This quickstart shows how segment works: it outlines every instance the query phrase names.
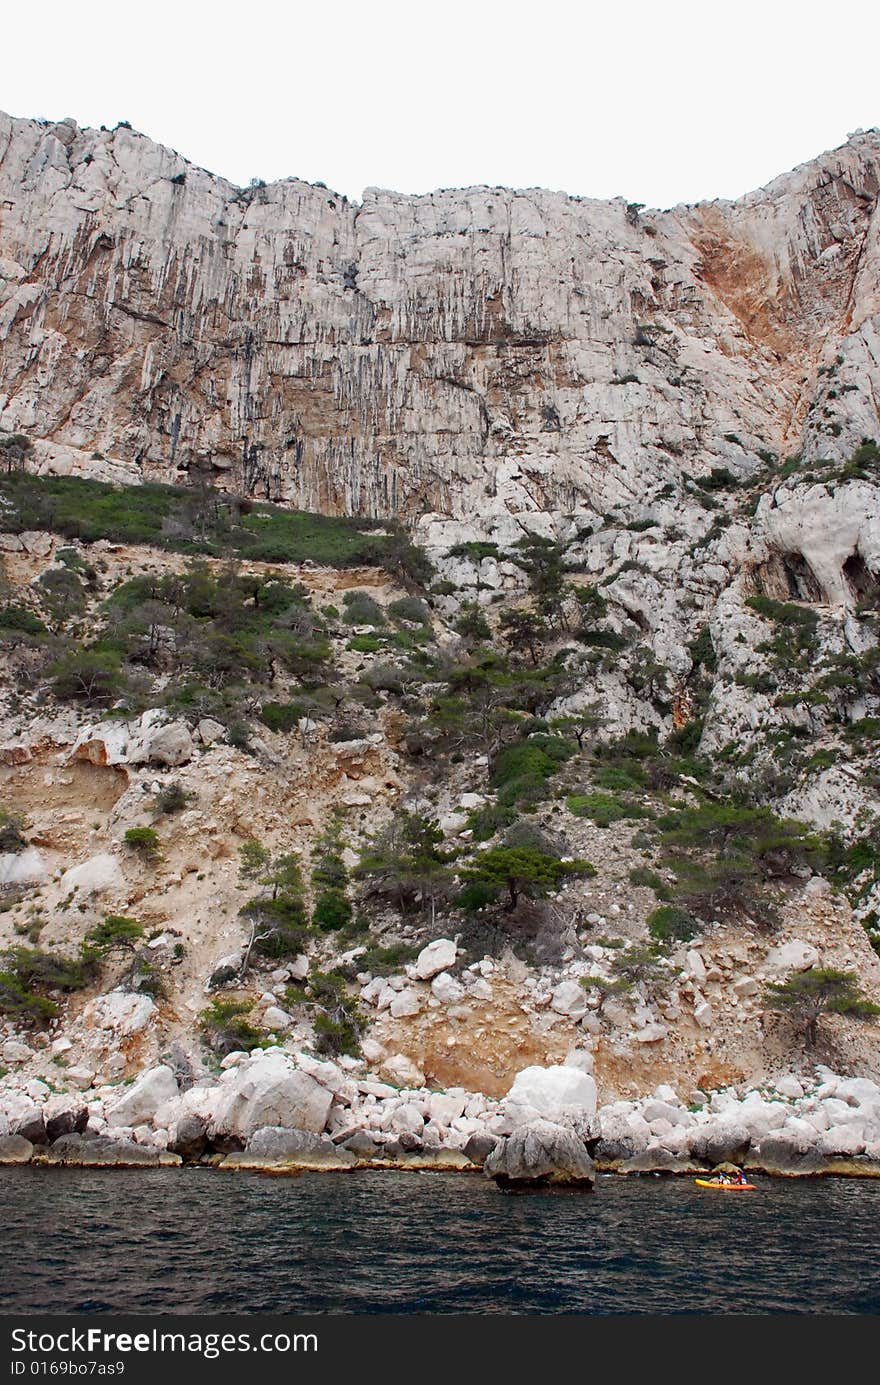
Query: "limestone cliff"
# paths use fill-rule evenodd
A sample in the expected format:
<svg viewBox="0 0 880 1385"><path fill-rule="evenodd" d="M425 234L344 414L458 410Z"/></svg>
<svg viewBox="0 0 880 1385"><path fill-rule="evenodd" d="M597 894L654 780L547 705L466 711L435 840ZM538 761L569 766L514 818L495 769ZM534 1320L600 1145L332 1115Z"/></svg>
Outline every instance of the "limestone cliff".
<svg viewBox="0 0 880 1385"><path fill-rule="evenodd" d="M478 187L411 197L368 188L361 204L294 179L240 190L124 126L100 131L0 116L0 425L34 437L40 467L168 479L208 465L238 489L325 511L496 520L526 512L597 513L718 465L744 476L757 470L761 452L842 458L877 431L880 390L880 132L871 130L735 202L717 201L660 212L544 191Z"/></svg>

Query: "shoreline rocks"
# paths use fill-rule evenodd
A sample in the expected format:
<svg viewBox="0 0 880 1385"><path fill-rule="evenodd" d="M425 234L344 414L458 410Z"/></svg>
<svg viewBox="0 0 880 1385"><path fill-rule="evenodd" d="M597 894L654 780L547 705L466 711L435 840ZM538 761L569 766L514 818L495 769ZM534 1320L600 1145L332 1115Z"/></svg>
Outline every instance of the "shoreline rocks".
<svg viewBox="0 0 880 1385"><path fill-rule="evenodd" d="M382 1065L409 1080L398 1086L365 1073L363 1063L343 1065L307 1052L293 1053L277 1047L227 1055L218 1074L201 1074L184 1091L169 1064L147 1069L128 1085L81 1086L62 1094L18 1066L0 1084L0 1164L43 1164L88 1167L169 1167L199 1163L229 1169L284 1170L382 1168L481 1172L502 1187L592 1186L597 1173L700 1174L727 1162L774 1177L827 1176L880 1177L880 1085L867 1078L845 1077L819 1066L811 1077L784 1075L758 1089L730 1088L694 1095L687 1105L667 1083L645 1096L598 1105L590 1050L573 1050L563 1064L523 1068L501 1100L461 1089L431 1090L411 1060L399 1053Z"/></svg>

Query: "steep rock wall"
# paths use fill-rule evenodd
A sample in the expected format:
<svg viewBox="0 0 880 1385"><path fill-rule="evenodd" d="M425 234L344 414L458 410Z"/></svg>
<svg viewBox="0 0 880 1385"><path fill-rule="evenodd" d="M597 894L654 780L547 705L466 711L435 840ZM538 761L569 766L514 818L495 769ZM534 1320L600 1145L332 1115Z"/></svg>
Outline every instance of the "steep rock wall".
<svg viewBox="0 0 880 1385"><path fill-rule="evenodd" d="M878 428L880 389L880 132L870 131L736 202L716 202L658 212L538 190L475 188L411 197L368 188L361 205L296 179L240 190L125 127L98 131L0 116L0 427L31 434L40 467L176 480L206 466L237 488L325 511L494 520L531 511L598 512L717 465L747 475L763 450L843 457Z"/></svg>

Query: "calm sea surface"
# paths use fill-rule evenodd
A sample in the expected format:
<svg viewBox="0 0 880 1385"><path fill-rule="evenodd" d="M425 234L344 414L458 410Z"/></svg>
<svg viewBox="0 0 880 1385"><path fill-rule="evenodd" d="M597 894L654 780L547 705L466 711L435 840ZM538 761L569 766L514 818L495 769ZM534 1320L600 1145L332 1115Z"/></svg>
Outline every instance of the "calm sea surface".
<svg viewBox="0 0 880 1385"><path fill-rule="evenodd" d="M690 1179L600 1177L593 1195L503 1195L479 1175L368 1172L276 1178L204 1171L103 1171L0 1169L0 1219L5 1247L0 1266L0 1312L279 1313L347 1312L548 1314L561 1313L880 1313L880 1182L857 1180L760 1181L756 1194L703 1193Z"/></svg>

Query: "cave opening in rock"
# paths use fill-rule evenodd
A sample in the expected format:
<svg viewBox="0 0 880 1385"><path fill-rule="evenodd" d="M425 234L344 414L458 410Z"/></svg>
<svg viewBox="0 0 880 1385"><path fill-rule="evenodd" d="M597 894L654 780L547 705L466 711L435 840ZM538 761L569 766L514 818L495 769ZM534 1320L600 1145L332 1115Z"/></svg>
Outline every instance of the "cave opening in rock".
<svg viewBox="0 0 880 1385"><path fill-rule="evenodd" d="M876 580L859 553L856 551L847 558L843 566L843 574L853 595L857 601L863 600L876 586Z"/></svg>

